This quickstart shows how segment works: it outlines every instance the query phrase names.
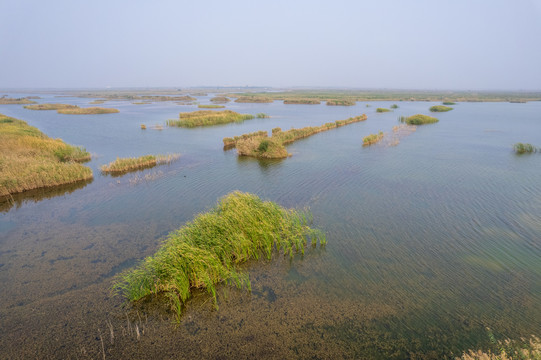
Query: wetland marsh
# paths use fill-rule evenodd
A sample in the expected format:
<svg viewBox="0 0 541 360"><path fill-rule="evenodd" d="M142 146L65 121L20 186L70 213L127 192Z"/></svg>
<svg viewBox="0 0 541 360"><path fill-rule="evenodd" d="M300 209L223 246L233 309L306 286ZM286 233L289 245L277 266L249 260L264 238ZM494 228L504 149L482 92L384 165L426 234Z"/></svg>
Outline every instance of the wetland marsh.
<svg viewBox="0 0 541 360"><path fill-rule="evenodd" d="M465 102L448 112L438 113L438 122L428 126L408 127L396 119L429 112L428 108L441 102L402 101L392 112L376 113L376 108L389 108L398 100L358 102L350 106L305 105L275 102L229 102L227 108L240 114L266 114L271 117L206 127L166 127L161 131L141 131L140 124L163 127L169 119L198 110L197 104L180 107L170 100L139 105L111 96L82 97L65 96L61 103L86 107L95 99L103 99L120 113L79 117L26 109L20 104L0 105L0 114L25 121L51 138L84 147L93 157L86 165L94 172L94 181L15 196L11 202L2 204L0 216L0 358L82 358L327 358L416 359L453 358L470 349L493 349L486 327L499 339L538 336L541 325L541 186L541 156L516 155L512 144L541 144L540 120L541 102ZM250 277L251 293L224 284L216 287L217 310L212 295L196 288L186 302L179 324L175 324L175 313L161 297L152 297L125 307L125 298L111 294L114 277L155 253L170 234L213 208L219 199L236 190L251 193L289 209L310 209L314 227L325 233L328 243L324 248L307 246L303 255L275 256L238 265ZM302 129L367 113L367 119L291 143L286 150L295 155L285 160L238 157L234 151L223 151L223 139L275 129ZM117 159L172 153L183 154L177 161L114 178L100 174L100 168ZM363 137L381 132L405 132L398 147L372 146L363 148ZM39 103L54 103L56 94L40 94ZM211 104L215 93L196 97L199 104ZM9 98L17 99L36 94L9 93ZM278 96L269 92L256 99Z"/></svg>

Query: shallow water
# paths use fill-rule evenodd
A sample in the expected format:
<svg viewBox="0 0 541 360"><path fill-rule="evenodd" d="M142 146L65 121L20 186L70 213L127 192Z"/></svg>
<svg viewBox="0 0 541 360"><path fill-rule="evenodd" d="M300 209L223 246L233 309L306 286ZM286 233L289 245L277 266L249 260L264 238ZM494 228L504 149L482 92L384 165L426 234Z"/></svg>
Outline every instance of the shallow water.
<svg viewBox="0 0 541 360"><path fill-rule="evenodd" d="M52 111L31 111L19 105L0 105L0 113L22 119L49 135L86 148L94 157L89 164L96 177L90 183L15 197L15 205L0 207L0 302L0 348L6 358L79 358L174 357L361 358L439 358L488 345L487 326L498 336L516 338L541 333L541 154L516 156L511 150L515 141L541 145L541 103L458 103L451 112L436 114L441 122L420 127L393 147L378 145L362 148L362 137L380 130L390 134L400 115L428 114L429 102L398 102L399 108L389 113L375 113L377 107L390 107L390 102L357 103L353 108L321 105L248 104L227 103L226 108L243 113L267 113L272 118L201 129L168 128L140 130L140 124L155 125L197 107L167 103L135 105L125 101L109 101L99 106L119 108L120 113L103 115L62 115ZM190 301L180 325L172 325L172 315L155 300L130 309L122 307L122 300L109 292L113 275L153 253L167 234L215 204L218 198L234 190L251 192L287 207L309 207L314 215L314 225L327 233L328 244L325 249L311 249L302 257L247 264L253 287L252 294L223 287L217 311L204 293ZM293 156L277 162L236 157L235 150L223 151L221 138L261 130L321 125L326 122L344 119L367 112L368 120L314 135L286 147ZM174 163L119 177L101 175L98 167L119 157L178 152L182 157ZM59 102L86 106L92 99L40 95L40 102ZM210 96L197 98L202 103L209 103Z"/></svg>

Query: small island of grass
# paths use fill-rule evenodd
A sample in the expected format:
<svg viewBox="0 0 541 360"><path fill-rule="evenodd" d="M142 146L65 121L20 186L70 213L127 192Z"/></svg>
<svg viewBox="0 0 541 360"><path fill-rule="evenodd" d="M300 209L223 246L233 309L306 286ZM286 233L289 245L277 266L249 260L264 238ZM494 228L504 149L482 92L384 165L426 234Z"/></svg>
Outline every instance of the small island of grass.
<svg viewBox="0 0 541 360"><path fill-rule="evenodd" d="M326 105L331 106L353 106L357 103L353 100L343 99L336 99L334 100L328 100L326 101Z"/></svg>
<svg viewBox="0 0 541 360"><path fill-rule="evenodd" d="M237 154L240 156L247 156L268 159L278 159L290 156L286 150L285 145L321 132L333 129L353 123L366 120L367 116L365 114L348 119L330 122L320 126L306 127L299 129L294 128L283 132L280 127L272 129L272 136L269 138L267 133L263 131L247 134L233 138L224 138L224 149L237 148Z"/></svg>
<svg viewBox="0 0 541 360"><path fill-rule="evenodd" d="M371 134L367 136L363 137L363 146L366 146L374 144L378 142L383 138L384 134L382 131L380 131L376 134Z"/></svg>
<svg viewBox="0 0 541 360"><path fill-rule="evenodd" d="M210 101L214 103L220 104L227 103L231 101L228 97L222 96L217 96L210 99Z"/></svg>
<svg viewBox="0 0 541 360"><path fill-rule="evenodd" d="M2 96L1 98L0 96L0 105L17 104L36 104L36 102L31 100L30 99L26 97L22 98L10 98L6 96Z"/></svg>
<svg viewBox="0 0 541 360"><path fill-rule="evenodd" d="M284 104L306 104L310 105L317 104L321 104L321 101L317 99L288 99L283 101Z"/></svg>
<svg viewBox="0 0 541 360"><path fill-rule="evenodd" d="M445 101L441 104L446 105L456 105L456 103L451 101Z"/></svg>
<svg viewBox="0 0 541 360"><path fill-rule="evenodd" d="M248 114L242 114L229 110L218 111L206 110L202 110L198 111L185 113L180 113L179 120L167 120L167 126L187 127L189 128L203 126L209 126L234 122L242 122L245 120L253 119L255 116Z"/></svg>
<svg viewBox="0 0 541 360"><path fill-rule="evenodd" d="M212 109L225 108L225 106L224 105L212 104L201 104L197 106L199 107L198 108L208 109Z"/></svg>
<svg viewBox="0 0 541 360"><path fill-rule="evenodd" d="M274 100L271 98L256 96L239 96L235 101L235 102L240 103L272 103Z"/></svg>
<svg viewBox="0 0 541 360"><path fill-rule="evenodd" d="M534 153L540 151L541 151L541 149L531 144L527 143L520 143L520 142L513 145L513 149L517 154Z"/></svg>
<svg viewBox="0 0 541 360"><path fill-rule="evenodd" d="M106 165L101 166L100 168L103 173L112 173L114 174L125 173L153 167L157 165L168 164L180 157L180 155L176 154L169 155L147 155L135 158L118 158L114 161Z"/></svg>
<svg viewBox="0 0 541 360"><path fill-rule="evenodd" d="M398 105L394 104L389 107L392 109L397 109L398 107Z"/></svg>
<svg viewBox="0 0 541 360"><path fill-rule="evenodd" d="M0 114L0 198L13 194L35 189L51 187L89 180L93 177L92 170L88 167L79 163L90 160L90 154L83 148L70 145L59 139L51 139L36 128L28 125L26 122Z"/></svg>
<svg viewBox="0 0 541 360"><path fill-rule="evenodd" d="M275 203L262 200L254 194L233 192L220 199L215 207L206 213L198 215L194 220L170 234L154 255L148 257L136 267L120 274L115 279L114 288L117 292L133 302L155 295L159 296L168 302L179 320L186 302L191 296L193 289L205 289L213 299L217 308L217 284L226 283L250 290L250 282L247 272L242 270L239 265L253 259L265 258L270 260L274 254L282 252L291 256L298 252L303 253L308 239L314 247L318 239L322 246L326 243L324 233L309 227L311 217L309 212L283 208Z"/></svg>
<svg viewBox="0 0 541 360"><path fill-rule="evenodd" d="M110 108L95 107L91 107L85 108L76 107L74 108L62 108L57 110L58 114L82 115L99 114L103 114L118 113L119 111L118 109Z"/></svg>
<svg viewBox="0 0 541 360"><path fill-rule="evenodd" d="M40 104L30 105L24 106L25 109L36 110L50 110L69 109L75 109L80 108L76 105L74 105L55 103L43 103L45 104Z"/></svg>
<svg viewBox="0 0 541 360"><path fill-rule="evenodd" d="M392 110L385 108L378 108L377 107L376 112L380 113L389 112Z"/></svg>
<svg viewBox="0 0 541 360"><path fill-rule="evenodd" d="M399 119L400 122L405 123L411 125L421 125L426 124L435 123L439 121L437 118L421 114L418 114L407 117L403 116L402 115Z"/></svg>
<svg viewBox="0 0 541 360"><path fill-rule="evenodd" d="M264 113L257 113L256 116L256 118L270 118L270 116Z"/></svg>
<svg viewBox="0 0 541 360"><path fill-rule="evenodd" d="M96 105L105 103L108 100L104 99L98 99L93 101L92 101L88 104Z"/></svg>
<svg viewBox="0 0 541 360"><path fill-rule="evenodd" d="M434 112L446 112L454 109L451 107L446 106L442 105L434 105L429 108L429 111Z"/></svg>

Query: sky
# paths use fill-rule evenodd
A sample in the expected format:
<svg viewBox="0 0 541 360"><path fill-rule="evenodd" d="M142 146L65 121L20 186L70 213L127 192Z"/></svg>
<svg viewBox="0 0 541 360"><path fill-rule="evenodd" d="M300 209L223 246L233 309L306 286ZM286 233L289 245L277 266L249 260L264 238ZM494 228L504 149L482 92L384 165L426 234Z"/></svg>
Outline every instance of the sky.
<svg viewBox="0 0 541 360"><path fill-rule="evenodd" d="M325 0L230 0L224 1L144 0L0 0L0 88L95 88L118 87L189 87L206 86L341 87L369 89L497 90L541 90L541 0L372 0Z"/></svg>

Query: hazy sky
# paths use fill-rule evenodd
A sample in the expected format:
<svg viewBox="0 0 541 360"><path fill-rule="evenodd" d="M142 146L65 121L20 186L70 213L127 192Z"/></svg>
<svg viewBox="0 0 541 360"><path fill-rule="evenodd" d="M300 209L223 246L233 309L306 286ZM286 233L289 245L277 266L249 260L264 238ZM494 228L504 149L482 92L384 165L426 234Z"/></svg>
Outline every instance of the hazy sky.
<svg viewBox="0 0 541 360"><path fill-rule="evenodd" d="M364 88L541 90L541 0L378 0L368 1L240 0L199 1L79 0L0 0L0 88L27 87L64 87L219 86L327 86Z"/></svg>

